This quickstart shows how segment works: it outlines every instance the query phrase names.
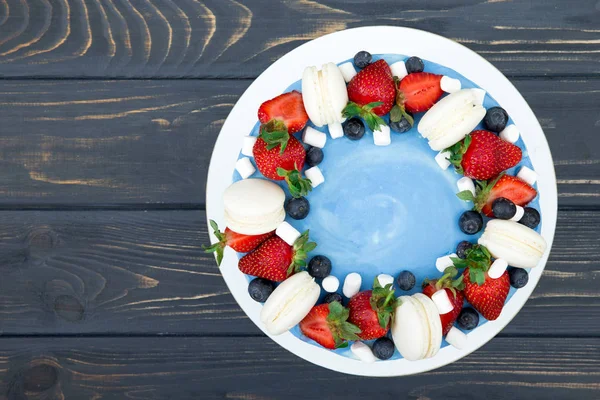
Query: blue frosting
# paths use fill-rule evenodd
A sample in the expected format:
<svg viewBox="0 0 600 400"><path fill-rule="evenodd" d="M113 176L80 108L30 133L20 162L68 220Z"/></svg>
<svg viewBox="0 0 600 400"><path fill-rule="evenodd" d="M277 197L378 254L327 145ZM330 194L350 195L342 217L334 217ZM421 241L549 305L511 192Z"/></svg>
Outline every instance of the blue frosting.
<svg viewBox="0 0 600 400"><path fill-rule="evenodd" d="M457 221L462 212L471 208L473 203L463 202L456 197L456 182L461 176L451 168L443 172L434 159L436 154L415 129L423 113L415 116L415 128L404 134L392 133L392 144L386 147L375 147L370 130L360 141L351 141L345 138L333 140L329 137L324 150L324 160L319 166L327 180L308 195L311 211L306 219L297 221L287 218L288 222L301 232L310 228L310 238L319 244L310 257L321 253L331 259L333 266L332 274L340 279L340 293L344 278L348 273L357 272L362 276L362 290L370 289L375 277L382 272L396 277L402 270L411 270L417 278L417 284L411 292L404 292L396 287L396 295L412 294L420 291L420 284L427 277L434 278L440 275L434 264L438 257L455 252L456 245L464 239L475 243L481 234L467 235L460 231ZM455 71L432 62L425 61L425 71L460 79L463 88L475 88L479 87ZM516 144L524 151L520 164L506 173L514 175L523 165L533 169L524 142L520 139ZM408 58L406 55L373 55L374 60L383 58L390 64ZM315 345L319 345L301 334L296 326L291 332L300 339ZM489 108L499 105L488 93L483 106ZM286 91L301 90L301 81L296 81ZM351 357L350 349L334 350L339 354ZM539 209L539 199L535 198L529 206ZM249 134L257 136L259 127L258 122ZM238 173L233 171L233 182L241 179ZM264 178L258 171L251 178ZM327 133L327 127L317 128L309 122L316 129ZM392 359L402 358L397 350ZM480 325L488 322L480 315ZM507 302L516 290L511 288ZM444 340L442 347L449 345ZM284 189L285 184L278 182Z"/></svg>

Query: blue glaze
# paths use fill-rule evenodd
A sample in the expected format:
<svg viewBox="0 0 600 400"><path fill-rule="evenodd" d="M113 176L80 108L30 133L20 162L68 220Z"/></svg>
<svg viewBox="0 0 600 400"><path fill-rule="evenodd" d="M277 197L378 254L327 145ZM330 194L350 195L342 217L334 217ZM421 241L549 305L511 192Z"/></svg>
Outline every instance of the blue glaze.
<svg viewBox="0 0 600 400"><path fill-rule="evenodd" d="M466 235L458 228L458 218L462 212L471 208L473 203L458 200L456 182L461 176L451 168L445 171L441 170L433 158L437 153L429 148L426 140L419 135L416 128L423 114L415 115L415 128L403 134L392 133L392 144L384 148L373 145L372 133L369 129L361 140L353 141L343 138L332 140L329 135L324 151L324 160L319 166L327 180L308 195L311 211L306 219L298 221L289 218L285 219L301 232L310 228L310 238L318 243L317 249L309 256L324 254L332 260L333 268L332 273L340 279L340 291L347 273L359 272L363 278L361 290L369 290L377 274L386 273L395 277L404 269L413 271L418 283L412 291L405 292L396 287L396 295L412 294L420 291L420 286L425 277L434 278L440 275L434 264L438 257L455 252L456 246L462 239L475 243L483 231L476 235ZM425 71L460 79L463 89L480 87L453 70L425 60ZM524 151L520 164L506 172L514 176L523 165L533 169L524 142L520 139L516 144ZM389 64L409 58L403 55L373 55L373 60L384 58ZM307 342L320 346L304 336L296 325L291 331L295 336ZM485 109L499 105L488 93L484 102ZM286 91L301 90L301 81L296 81ZM347 348L335 350L338 354L353 357ZM539 197L528 205L539 210ZM249 134L257 137L259 126L258 122ZM233 182L240 180L239 174L234 170ZM517 289L511 287L507 303ZM309 122L316 129L328 133L327 127L318 128ZM264 178L258 171L251 178ZM480 326L488 321L480 315ZM396 351L392 359L398 359L402 356ZM277 182L286 190L284 182ZM442 347L449 345L444 339ZM485 129L482 124L476 129Z"/></svg>

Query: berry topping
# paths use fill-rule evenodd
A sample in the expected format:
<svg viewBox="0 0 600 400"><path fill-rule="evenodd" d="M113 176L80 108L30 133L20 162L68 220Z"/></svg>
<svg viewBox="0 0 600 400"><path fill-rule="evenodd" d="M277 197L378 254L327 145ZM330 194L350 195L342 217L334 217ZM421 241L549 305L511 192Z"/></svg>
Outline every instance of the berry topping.
<svg viewBox="0 0 600 400"><path fill-rule="evenodd" d="M386 337L381 337L374 342L372 348L373 353L377 358L381 360L385 360L390 359L393 355L395 351L395 347L394 342L390 339Z"/></svg>
<svg viewBox="0 0 600 400"><path fill-rule="evenodd" d="M397 282L400 289L406 291L413 289L416 283L416 279L414 274L412 272L408 271L405 270L400 273L397 278Z"/></svg>
<svg viewBox="0 0 600 400"><path fill-rule="evenodd" d="M398 86L398 94L399 98L397 104L408 112L413 113L423 112L429 110L440 98L443 94L440 84L442 76L434 74L422 72L416 72L408 75L401 80Z"/></svg>
<svg viewBox="0 0 600 400"><path fill-rule="evenodd" d="M440 290L444 290L452 306L451 311L440 315L443 335L446 335L452 327L462 309L464 297L461 291L464 287L463 281L464 277L458 271L455 267L451 266L451 267L446 268L443 275L438 279L431 280L427 279L423 282L423 293L434 300L434 294Z"/></svg>
<svg viewBox="0 0 600 400"><path fill-rule="evenodd" d="M335 301L342 303L343 299L342 295L336 292L332 293L329 293L324 297L323 302L326 303L331 303Z"/></svg>
<svg viewBox="0 0 600 400"><path fill-rule="evenodd" d="M359 51L354 57L354 65L358 68L362 69L367 67L371 62L372 58L372 56L369 52L365 51Z"/></svg>
<svg viewBox="0 0 600 400"><path fill-rule="evenodd" d="M287 132L292 133L298 132L302 130L306 124L309 118L304 108L304 104L302 99L302 95L296 90L291 92L282 94L272 99L262 103L258 111L258 118L261 123L265 124L271 121L280 121L284 123Z"/></svg>
<svg viewBox="0 0 600 400"><path fill-rule="evenodd" d="M422 72L424 69L424 62L419 57L413 56L412 56L405 61L406 69L409 74L412 73Z"/></svg>
<svg viewBox="0 0 600 400"><path fill-rule="evenodd" d="M528 281L528 273L525 269L519 268L510 268L508 271L509 274L510 284L513 288L519 289L527 285Z"/></svg>
<svg viewBox="0 0 600 400"><path fill-rule="evenodd" d="M324 156L323 152L320 148L316 147L311 147L306 153L306 164L310 167L312 167L320 164L323 160Z"/></svg>
<svg viewBox="0 0 600 400"><path fill-rule="evenodd" d="M309 263L307 270L310 275L315 278L324 278L330 275L332 268L332 264L329 258L325 256L321 255L317 255L312 258Z"/></svg>
<svg viewBox="0 0 600 400"><path fill-rule="evenodd" d="M306 218L309 213L310 209L310 205L308 201L305 197L294 198L288 199L285 203L285 211L292 219L299 220Z"/></svg>
<svg viewBox="0 0 600 400"><path fill-rule="evenodd" d="M500 132L504 130L508 122L509 118L507 112L503 108L499 107L493 107L488 109L484 118L484 121L486 128L494 132Z"/></svg>
<svg viewBox="0 0 600 400"><path fill-rule="evenodd" d="M210 253L215 252L217 257L217 264L220 265L223 258L224 248L227 246L231 247L234 251L241 253L249 253L275 234L275 231L259 235L245 235L237 233L226 227L225 232L220 231L216 222L210 219L210 224L214 234L219 241L209 247L204 247L205 253Z"/></svg>
<svg viewBox="0 0 600 400"><path fill-rule="evenodd" d="M394 113L397 106L395 106L392 108L389 125L392 130L398 133L404 133L409 131L413 127L414 121L410 113L402 114L399 120L393 120L395 119Z"/></svg>
<svg viewBox="0 0 600 400"><path fill-rule="evenodd" d="M274 282L263 278L256 278L251 280L248 287L248 293L252 299L258 302L265 302L269 297L273 291L275 287Z"/></svg>
<svg viewBox="0 0 600 400"><path fill-rule="evenodd" d="M541 220L540 214L539 213L536 209L529 207L525 207L524 209L524 213L523 217L518 222L532 229L535 229L539 224Z"/></svg>
<svg viewBox="0 0 600 400"><path fill-rule="evenodd" d="M397 301L391 283L382 288L376 278L372 290L360 292L352 297L348 305L350 312L349 321L359 327L361 331L359 337L364 340L376 339L385 336L389 328L391 317L397 305Z"/></svg>
<svg viewBox="0 0 600 400"><path fill-rule="evenodd" d="M347 340L354 341L360 338L356 335L360 333L360 329L351 323L347 322L349 311L338 302L330 302L332 303L318 305L312 308L308 314L299 324L299 328L304 335L320 344L325 348L332 349L343 347L347 347Z"/></svg>
<svg viewBox="0 0 600 400"><path fill-rule="evenodd" d="M352 140L357 140L361 139L364 135L365 131L365 127L362 121L358 118L354 117L346 121L343 125L344 135L348 138Z"/></svg>
<svg viewBox="0 0 600 400"><path fill-rule="evenodd" d="M382 116L390 112L396 97L396 89L391 71L389 66L385 60L381 59L367 66L356 75L349 83L347 88L349 100L359 106L359 108L373 103L378 103L367 111L377 116ZM349 117L359 115L355 113Z"/></svg>
<svg viewBox="0 0 600 400"><path fill-rule="evenodd" d="M473 211L466 211L460 216L459 221L459 227L461 231L467 234L472 235L478 233L483 227L483 219L480 213Z"/></svg>
<svg viewBox="0 0 600 400"><path fill-rule="evenodd" d="M517 165L521 161L522 155L522 150L517 146L503 140L493 133L488 131L480 130L473 132L460 142L450 147L448 151L452 154L449 160L454 166L457 172L471 178L479 180L485 180L493 178L497 176L502 172Z"/></svg>
<svg viewBox="0 0 600 400"><path fill-rule="evenodd" d="M510 200L503 197L499 197L493 201L492 206L492 211L495 217L501 219L510 219L514 217L517 211L516 205Z"/></svg>
<svg viewBox="0 0 600 400"><path fill-rule="evenodd" d="M459 258L464 259L466 258L466 250L470 249L473 245L471 242L467 241L461 241L457 246L456 253Z"/></svg>
<svg viewBox="0 0 600 400"><path fill-rule="evenodd" d="M461 312L457 320L458 325L465 330L471 330L475 328L479 323L479 314L473 308L469 307L465 307Z"/></svg>

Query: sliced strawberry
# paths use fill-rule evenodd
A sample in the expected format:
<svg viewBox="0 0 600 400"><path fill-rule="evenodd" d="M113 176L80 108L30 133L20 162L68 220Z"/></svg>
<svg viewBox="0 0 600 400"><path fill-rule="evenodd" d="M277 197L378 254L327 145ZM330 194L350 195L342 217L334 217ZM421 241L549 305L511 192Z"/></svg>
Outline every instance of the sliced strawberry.
<svg viewBox="0 0 600 400"><path fill-rule="evenodd" d="M302 333L309 338L315 341L324 347L329 349L333 349L347 346L347 340L355 341L360 339L357 335L360 331L360 329L347 321L350 312L338 302L335 301L328 304L323 304L313 307L306 317L299 323L299 327Z"/></svg>
<svg viewBox="0 0 600 400"><path fill-rule="evenodd" d="M522 152L519 147L509 142L503 140L493 133L485 130L479 130L473 132L460 142L450 148L451 156L450 161L454 166L457 172L474 179L483 180L487 180L496 177L502 172L517 165L521 160L522 156Z"/></svg>
<svg viewBox="0 0 600 400"><path fill-rule="evenodd" d="M273 120L283 121L289 133L293 133L301 131L305 126L309 118L305 110L301 94L297 91L292 91L278 96L261 104L258 111L258 118L261 123L265 124Z"/></svg>
<svg viewBox="0 0 600 400"><path fill-rule="evenodd" d="M449 332L459 315L463 307L464 297L461 291L464 287L462 274L455 279L458 273L457 269L453 267L448 267L440 278L436 280L430 280L426 279L423 284L423 288L422 293L431 298L432 298L433 294L440 290L445 290L453 306L453 311L440 315L444 337Z"/></svg>
<svg viewBox="0 0 600 400"><path fill-rule="evenodd" d="M224 247L228 246L230 247L235 251L241 253L247 253L252 251L275 234L275 231L260 235L246 235L237 233L227 228L225 229L224 233L220 231L216 222L210 219L210 223L215 235L219 241L211 246L209 247L204 247L206 253L216 252L217 256L217 264L220 265L223 258Z"/></svg>
<svg viewBox="0 0 600 400"><path fill-rule="evenodd" d="M440 84L442 76L430 73L422 72L416 72L408 75L401 80L399 86L399 91L403 98L399 105L403 105L405 110L411 113L423 112L429 110L439 99L443 94Z"/></svg>
<svg viewBox="0 0 600 400"><path fill-rule="evenodd" d="M381 103L372 109L372 112L378 116L382 116L390 112L395 100L396 94L395 86L392 74L389 66L385 60L382 59L370 64L353 77L347 86L348 92L349 100L361 107L373 103Z"/></svg>

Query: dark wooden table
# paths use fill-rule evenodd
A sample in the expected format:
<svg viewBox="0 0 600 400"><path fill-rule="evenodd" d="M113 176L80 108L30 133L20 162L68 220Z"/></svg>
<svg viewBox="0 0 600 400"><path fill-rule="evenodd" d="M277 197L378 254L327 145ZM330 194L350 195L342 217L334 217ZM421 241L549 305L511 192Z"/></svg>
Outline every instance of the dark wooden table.
<svg viewBox="0 0 600 400"><path fill-rule="evenodd" d="M404 399L600 399L600 2L596 0L393 0L371 1L317 0L0 0L0 399L344 399L351 398ZM559 186L559 218L554 248L539 286L515 320L486 346L455 364L416 377L389 379L356 378L318 368L278 347L252 324L232 299L211 256L203 254L200 246L207 241L204 198L207 167L215 138L234 103L256 76L281 55L312 38L345 28L377 24L400 25L424 29L452 38L483 55L504 72L523 94L541 121L552 149Z"/></svg>

